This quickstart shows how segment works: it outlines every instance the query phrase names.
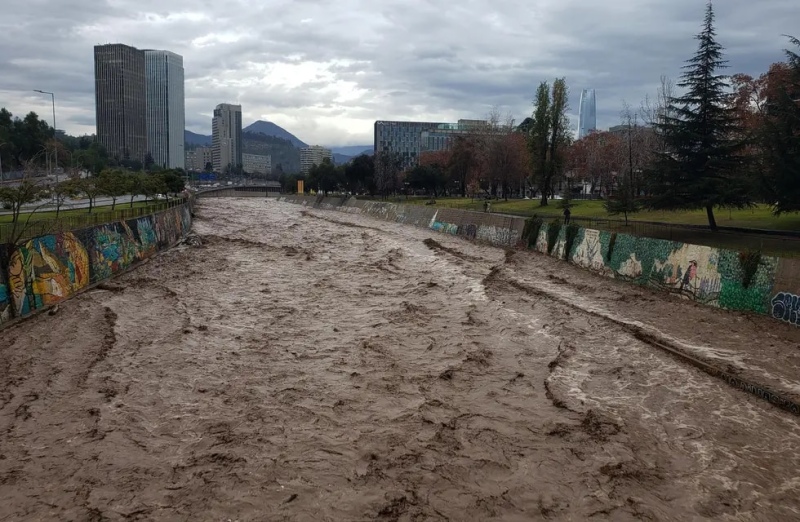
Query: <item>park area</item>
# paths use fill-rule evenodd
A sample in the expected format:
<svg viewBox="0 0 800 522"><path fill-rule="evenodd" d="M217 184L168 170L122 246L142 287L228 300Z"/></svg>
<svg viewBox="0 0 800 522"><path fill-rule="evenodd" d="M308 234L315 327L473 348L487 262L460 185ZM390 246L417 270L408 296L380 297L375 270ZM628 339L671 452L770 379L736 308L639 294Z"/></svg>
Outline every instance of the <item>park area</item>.
<svg viewBox="0 0 800 522"><path fill-rule="evenodd" d="M708 220L704 210L681 211L641 211L630 215L627 224L622 215L612 216L606 211L603 200L570 200L571 219L580 226L641 236L736 250L759 250L766 254L787 257L800 256L800 213L774 214L772 206L761 204L745 209L720 209L715 211L717 222L721 230L714 232L708 229ZM486 200L491 204L490 212L545 219L563 219L563 200L556 199L550 200L548 205L543 207L538 199L491 199L448 197L434 199L427 196L400 198L393 201L409 204L427 205L434 201L434 207L454 208L484 212ZM737 230L725 230L732 227Z"/></svg>
<svg viewBox="0 0 800 522"><path fill-rule="evenodd" d="M199 199L192 237L129 273L2 331L0 384L0 520L589 520L794 520L800 512L800 424L797 416L732 386L659 348L657 342L679 343L696 358L800 399L800 329L771 318L705 307L591 273L548 256L493 247L421 228L258 198Z"/></svg>

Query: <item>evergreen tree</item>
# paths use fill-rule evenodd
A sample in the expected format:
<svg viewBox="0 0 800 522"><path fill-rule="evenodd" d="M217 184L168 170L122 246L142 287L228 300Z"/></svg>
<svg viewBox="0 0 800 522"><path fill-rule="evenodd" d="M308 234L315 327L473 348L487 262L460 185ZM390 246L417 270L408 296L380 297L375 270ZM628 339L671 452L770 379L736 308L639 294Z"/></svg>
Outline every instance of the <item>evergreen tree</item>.
<svg viewBox="0 0 800 522"><path fill-rule="evenodd" d="M769 85L766 107L766 116L761 138L767 181L767 191L776 213L800 211L800 55L786 49L787 62L772 69L768 77ZM790 38L793 44L800 47L800 39Z"/></svg>
<svg viewBox="0 0 800 522"><path fill-rule="evenodd" d="M635 190L629 177L624 177L618 183L616 192L604 201L604 206L609 215L615 215L624 214L626 227L628 224L628 215L640 211L640 204L635 195Z"/></svg>
<svg viewBox="0 0 800 522"><path fill-rule="evenodd" d="M656 128L663 138L667 151L658 154L653 170L649 177L651 198L646 202L650 208L668 210L691 209L706 209L710 229L717 230L714 214L715 207L742 208L752 204L741 153L744 143L734 137L741 135L735 109L729 102L731 97L726 93L727 77L717 73L718 69L726 67L726 61L722 59L722 45L717 44L712 3L708 2L703 28L696 38L699 42L698 50L693 58L687 61L679 86L687 90L683 96L671 99L669 109L662 114Z"/></svg>

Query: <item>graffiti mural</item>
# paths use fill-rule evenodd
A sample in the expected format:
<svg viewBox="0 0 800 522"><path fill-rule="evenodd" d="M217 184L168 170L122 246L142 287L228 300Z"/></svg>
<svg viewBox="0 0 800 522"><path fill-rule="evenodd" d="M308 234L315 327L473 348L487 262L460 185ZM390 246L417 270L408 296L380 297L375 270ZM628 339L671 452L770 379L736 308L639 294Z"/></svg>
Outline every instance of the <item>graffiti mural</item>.
<svg viewBox="0 0 800 522"><path fill-rule="evenodd" d="M651 276L652 285L702 303L711 304L716 304L719 298L721 289L721 276L718 270L719 250L712 247L684 244L679 248L675 249L663 260L658 259L654 260Z"/></svg>
<svg viewBox="0 0 800 522"><path fill-rule="evenodd" d="M771 301L771 314L773 318L781 320L800 327L800 296L787 293L778 293Z"/></svg>
<svg viewBox="0 0 800 522"><path fill-rule="evenodd" d="M10 298L8 288L1 273L0 275L0 324L10 319L11 310L10 307Z"/></svg>
<svg viewBox="0 0 800 522"><path fill-rule="evenodd" d="M17 315L25 315L37 309L54 304L73 295L78 291L89 284L89 261L86 249L72 232L39 237L29 241L20 247L12 254L9 265L8 279L10 291L10 298Z"/></svg>
<svg viewBox="0 0 800 522"><path fill-rule="evenodd" d="M68 298L90 285L111 277L160 250L173 245L182 238L191 226L191 214L187 204L152 215L133 220L110 223L73 232L66 232L38 237L30 240L16 249L10 258L8 272L4 280L0 275L0 325L14 317L20 317Z"/></svg>
<svg viewBox="0 0 800 522"><path fill-rule="evenodd" d="M738 252L671 241L582 228L577 234L570 253L570 261L604 275L659 289L680 297L716 307L761 313L800 327L800 259L782 259L763 255L754 274L745 278ZM376 218L413 224L441 232L477 239L504 246L516 245L522 236L522 218L516 227L511 219L492 225L483 224L476 227L470 223L486 223L486 214L452 209L436 209L382 202L362 201L352 197L344 204L338 202L330 207L344 212L357 209ZM530 242L532 248L541 253L548 254L548 229L551 223L543 223L534 241ZM562 228L549 255L564 258L565 232ZM308 205L309 198L294 196L284 200Z"/></svg>

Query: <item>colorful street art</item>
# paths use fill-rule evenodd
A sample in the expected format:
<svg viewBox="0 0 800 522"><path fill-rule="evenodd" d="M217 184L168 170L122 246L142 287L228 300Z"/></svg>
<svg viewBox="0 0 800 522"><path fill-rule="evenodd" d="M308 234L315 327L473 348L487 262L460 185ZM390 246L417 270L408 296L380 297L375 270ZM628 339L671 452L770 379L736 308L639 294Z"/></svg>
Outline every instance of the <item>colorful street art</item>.
<svg viewBox="0 0 800 522"><path fill-rule="evenodd" d="M710 247L582 228L578 231L570 252L564 252L566 245L565 227L562 226L549 254L604 275L659 289L684 299L726 309L758 312L800 327L800 258L782 259L762 255L755 273L747 285L738 252ZM279 200L355 213L364 213L379 219L422 226L436 231L485 241L500 246L511 246L519 243L523 228L512 219L508 221L491 221L498 218L484 213L449 209L442 209L375 201L360 201L355 198L345 200L329 198L318 201L304 196L283 196ZM543 223L531 248L548 255L548 223Z"/></svg>
<svg viewBox="0 0 800 522"><path fill-rule="evenodd" d="M0 325L14 317L21 317L70 297L90 285L111 277L129 268L136 263L152 255L159 250L172 246L184 236L191 226L191 213L188 205L183 205L152 215L133 220L110 223L86 229L37 237L18 247L11 256L5 280L0 275Z"/></svg>

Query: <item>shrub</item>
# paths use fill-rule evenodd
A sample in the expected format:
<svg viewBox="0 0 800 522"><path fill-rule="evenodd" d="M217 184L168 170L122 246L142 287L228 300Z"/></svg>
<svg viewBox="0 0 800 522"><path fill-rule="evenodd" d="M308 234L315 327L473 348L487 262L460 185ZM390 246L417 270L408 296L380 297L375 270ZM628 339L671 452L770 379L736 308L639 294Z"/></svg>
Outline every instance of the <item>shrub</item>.
<svg viewBox="0 0 800 522"><path fill-rule="evenodd" d="M607 255L607 261L610 261L612 257L617 237L617 233L613 232L610 237L608 250Z"/></svg>
<svg viewBox="0 0 800 522"><path fill-rule="evenodd" d="M551 222L548 227L547 232L547 253L551 255L554 248L558 238L562 224L561 224L560 220L556 219Z"/></svg>
<svg viewBox="0 0 800 522"><path fill-rule="evenodd" d="M566 226L565 239L565 259L569 261L569 255L572 250L580 228L577 224L570 224Z"/></svg>
<svg viewBox="0 0 800 522"><path fill-rule="evenodd" d="M761 259L762 255L760 250L748 250L738 253L739 260L742 271L742 283L744 288L748 288L752 282L761 263Z"/></svg>

